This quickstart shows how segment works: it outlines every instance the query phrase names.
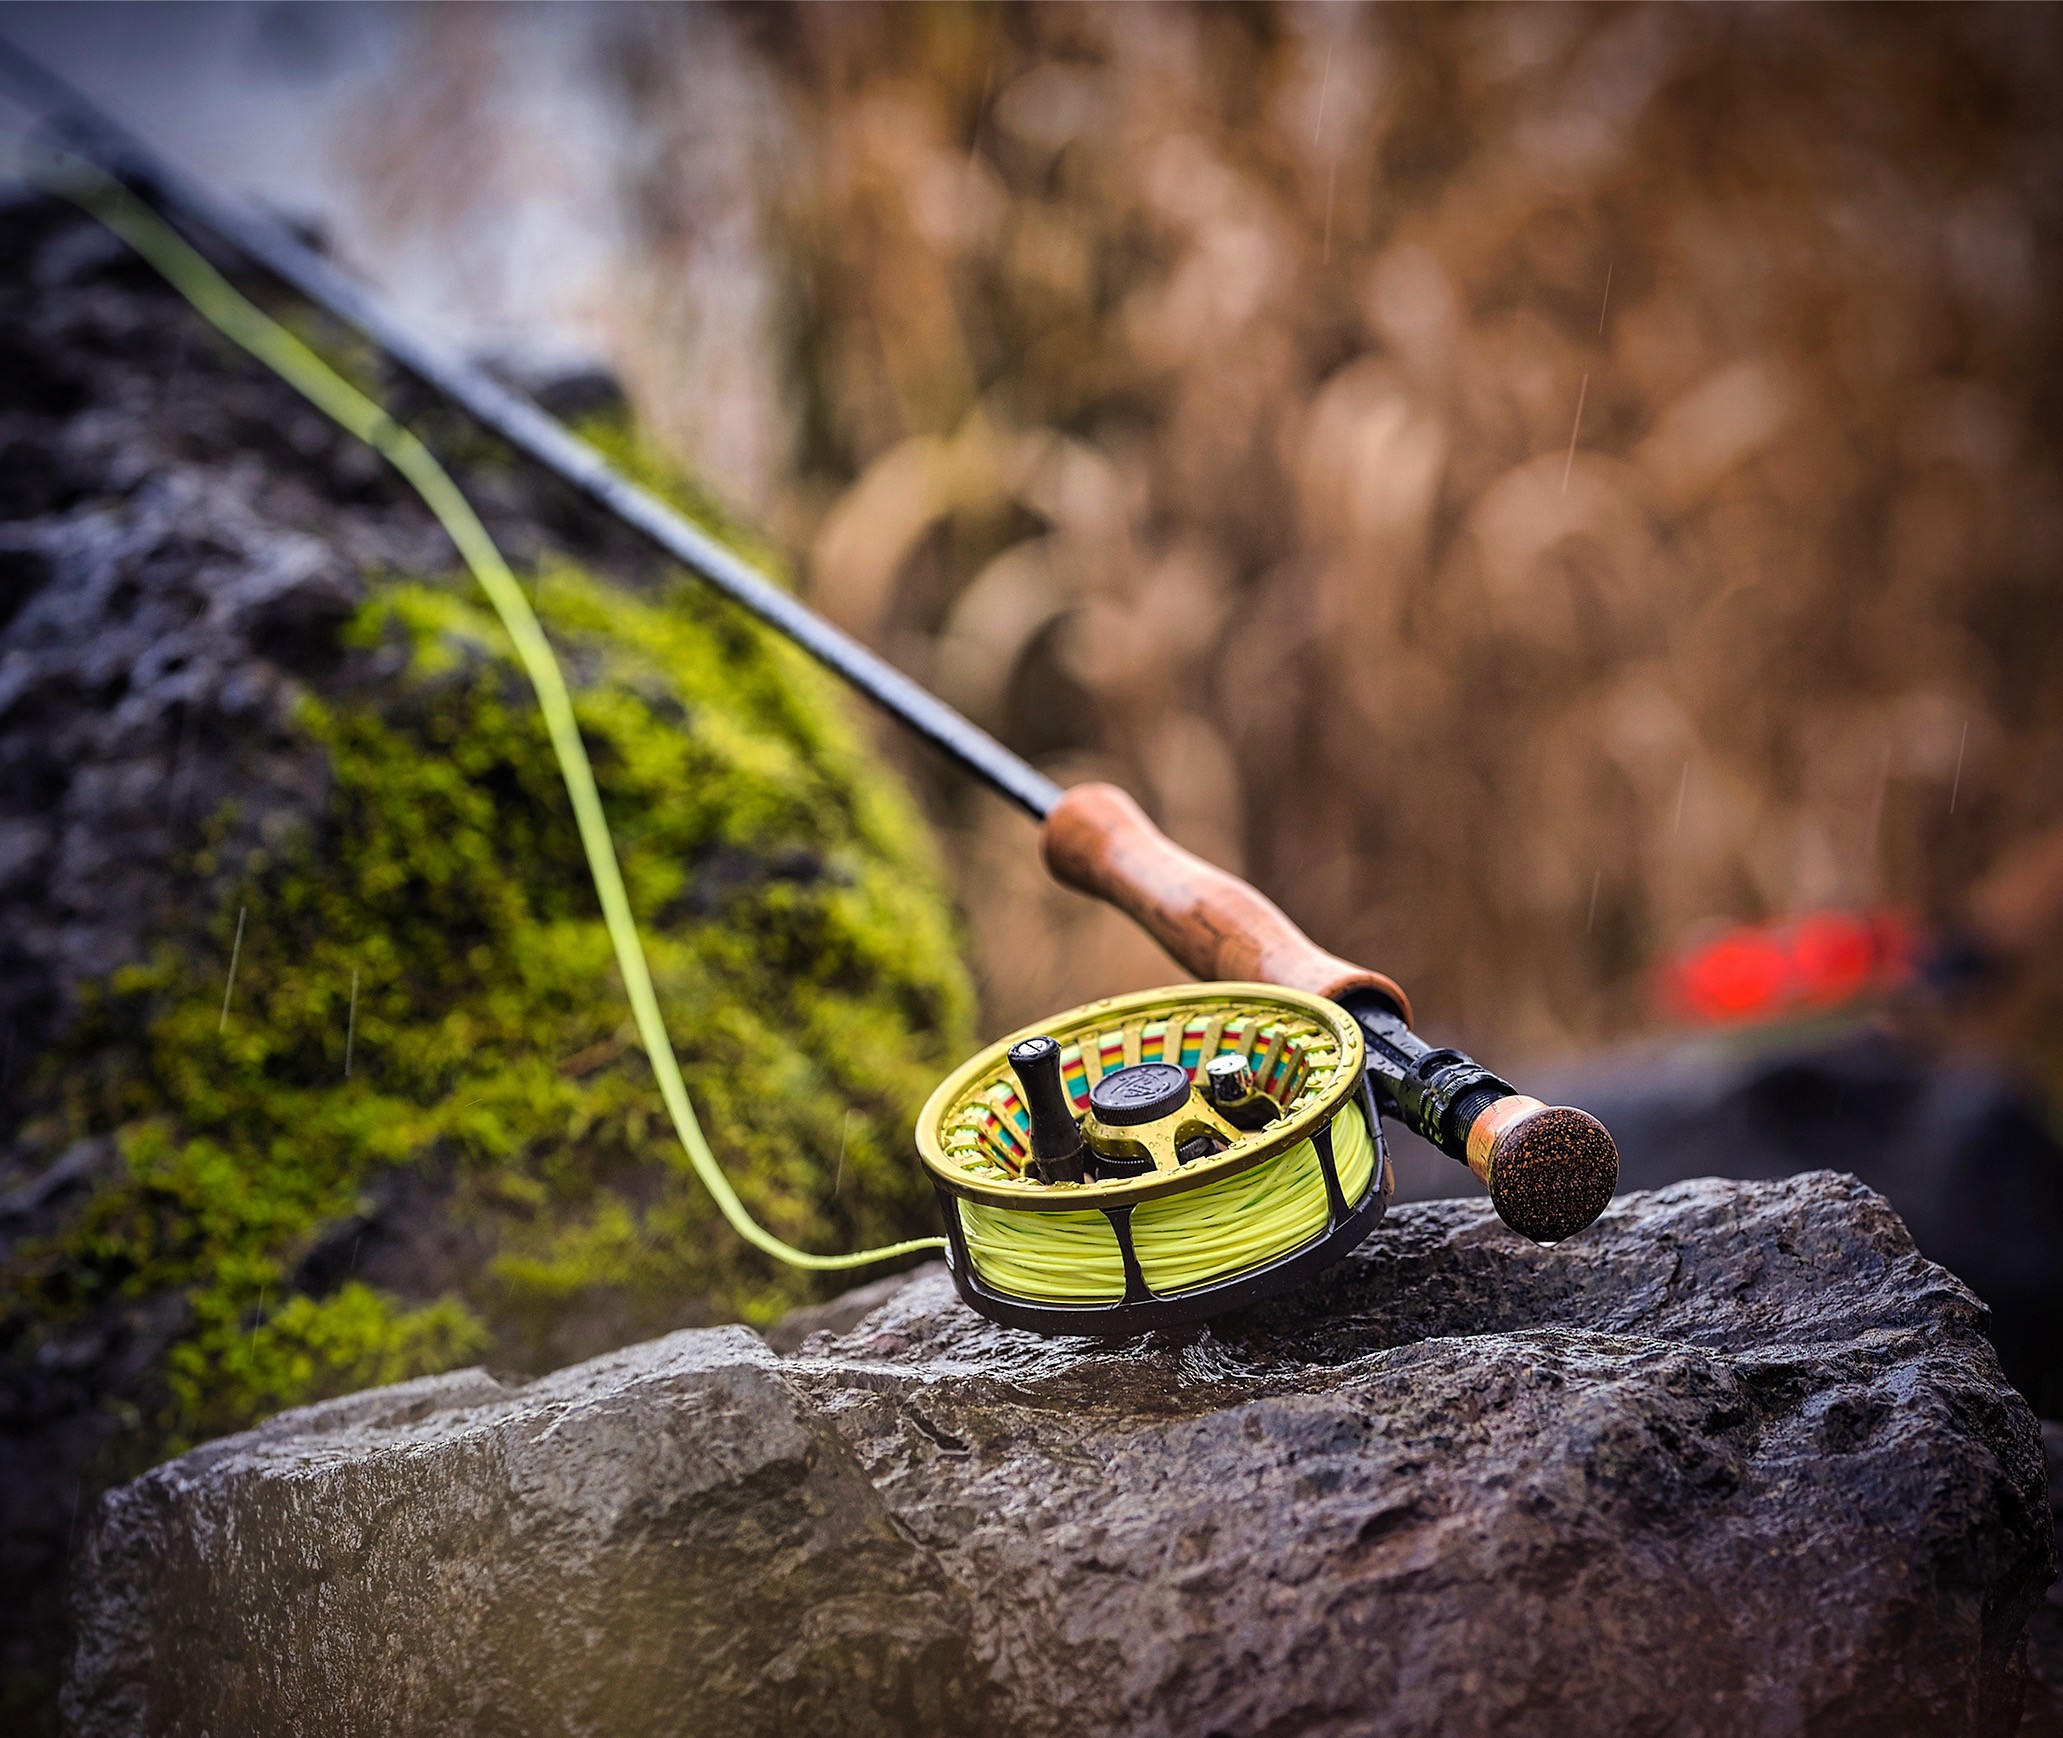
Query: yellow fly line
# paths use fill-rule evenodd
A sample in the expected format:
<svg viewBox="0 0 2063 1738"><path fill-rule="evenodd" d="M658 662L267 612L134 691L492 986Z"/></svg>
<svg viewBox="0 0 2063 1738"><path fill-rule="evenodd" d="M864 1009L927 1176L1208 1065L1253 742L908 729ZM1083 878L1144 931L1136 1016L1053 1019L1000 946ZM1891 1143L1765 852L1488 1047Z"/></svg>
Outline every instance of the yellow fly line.
<svg viewBox="0 0 2063 1738"><path fill-rule="evenodd" d="M747 1212L718 1163L696 1118L664 1021L561 666L521 586L455 482L423 443L243 296L148 206L97 170L72 158L53 183L127 242L225 336L268 366L329 417L382 455L418 493L451 538L505 628L537 695L638 1032L682 1147L695 1173L737 1235L775 1259L809 1270L844 1270L946 1245L941 1237L920 1238L835 1256L801 1251L762 1228ZM1132 1221L1141 1268L1156 1291L1175 1292L1248 1270L1298 1246L1325 1228L1329 1207L1314 1147L1307 1141L1252 1172L1143 1204ZM983 1276L1018 1295L1061 1302L1103 1302L1124 1295L1122 1267L1110 1225L1101 1213L1013 1213L969 1205L962 1207L971 1257ZM1373 1139L1358 1105L1348 1104L1332 1123L1342 1185L1349 1199L1358 1199L1376 1163Z"/></svg>
<svg viewBox="0 0 2063 1738"><path fill-rule="evenodd" d="M1324 1232L1330 1221L1329 1199L1315 1145L1307 1140L1251 1170L1186 1191L1143 1202L1132 1211L1131 1230L1142 1276L1157 1295L1168 1296L1260 1267ZM1127 1291L1122 1258L1110 1220L1099 1210L1052 1212L1014 1211L963 1200L959 1209L972 1265L986 1281L1013 1296L1053 1304L1088 1305L1118 1302ZM1368 1188L1377 1157L1361 1105L1350 1099L1330 1123L1339 1183L1346 1200L1357 1203Z"/></svg>
<svg viewBox="0 0 2063 1738"><path fill-rule="evenodd" d="M380 453L416 490L452 540L499 617L533 686L564 783L638 1033L683 1148L696 1174L732 1228L749 1243L778 1260L809 1270L843 1270L945 1245L930 1236L835 1256L800 1251L764 1229L749 1215L719 1165L700 1127L668 1036L597 789L559 662L518 582L455 482L423 443L328 366L317 354L246 299L151 209L110 178L71 158L52 184L97 217L148 261L219 331L273 370L330 418Z"/></svg>

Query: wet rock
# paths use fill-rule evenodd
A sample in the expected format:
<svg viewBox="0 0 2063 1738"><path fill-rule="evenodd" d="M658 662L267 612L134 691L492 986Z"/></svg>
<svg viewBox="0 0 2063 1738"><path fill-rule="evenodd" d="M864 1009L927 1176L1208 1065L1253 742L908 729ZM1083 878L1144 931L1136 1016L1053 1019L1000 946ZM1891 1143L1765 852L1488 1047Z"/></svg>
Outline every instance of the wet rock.
<svg viewBox="0 0 2063 1738"><path fill-rule="evenodd" d="M1850 1173L1887 1197L1923 1252L1969 1284L1989 1310L1987 1328L2008 1377L2045 1419L2063 1414L2063 1177L2063 1146L2038 1095L1982 1056L1963 1049L1931 1052L1873 1022L1832 1030L1783 1028L1621 1047L1561 1066L1528 1070L1528 1089L1551 1101L1583 1105L1611 1128L1621 1154L1620 1188L1631 1193L1697 1177L1774 1178L1829 1166ZM1473 1196L1478 1187L1463 1167L1401 1129L1391 1138L1400 1201Z"/></svg>
<svg viewBox="0 0 2063 1738"><path fill-rule="evenodd" d="M580 859L552 845L564 798L524 773L529 687L485 641L440 673L412 666L413 629L389 619L376 640L337 630L371 597L445 579L455 608L478 605L447 536L391 468L214 331L156 273L69 205L0 188L0 1733L54 1732L70 1565L99 1494L184 1443L304 1398L473 1356L473 1329L496 1337L486 1357L534 1373L736 1312L730 1289L803 1299L807 1283L709 1259L663 1126L530 1117L491 1168L556 1167L544 1194L486 1186L470 1132L384 1134L419 1107L492 1108L471 1074L381 1070L373 1030L422 1015L427 1000L499 1010L469 1061L491 1080L584 1057L553 1090L593 1100L626 1046L597 1039L623 1018L612 980L550 970L507 998L486 987L537 922L584 921L592 896ZM913 939L918 824L865 757L843 752L842 698L786 663L740 682L695 679L693 717L673 678L625 657L626 636L591 619L564 649L574 684L614 684L651 723L639 740L683 747L692 728L801 750L694 759L696 827L755 847L711 879L707 918L743 934L781 887L780 952L694 992L700 1014L725 1023L724 1066L750 1097L757 1058L782 1061L779 1107L714 1132L740 1174L777 1167L799 1208L813 1172L837 1228L787 1227L817 1243L882 1241L923 1229L929 1195L912 1170L836 1171L849 1081L875 1078L853 1151L879 1150L962 1039L964 988L945 922ZM676 571L633 532L505 451L418 385L388 380L383 401L440 454L511 562L604 581L717 644L732 675L757 668L766 644L723 607L675 608ZM376 816L353 803L402 739L465 771L475 819L419 828L399 797ZM867 1015L864 1064L829 1055L852 1025L826 1017L803 1039L777 1003L791 991L865 998L878 970L898 981L884 1025ZM440 907L397 890L436 884L493 828L509 867L504 930L473 895ZM186 1092L226 1054L162 1040L181 1009L228 1007L238 961L234 1034L248 1041L199 1116ZM568 1233L621 1211L639 1234L580 1267L575 1289L533 1283ZM264 997L268 956L297 977L310 997L335 1000L344 1047ZM332 1107L378 1080L368 1107L314 1157L285 1102ZM603 416L623 402L592 371L529 376L566 413ZM894 938L865 885L882 850L897 849ZM476 658L502 662L509 712L476 703ZM355 373L374 364L317 318L305 330ZM392 845L385 908L353 866ZM383 1012L375 958L400 925L394 995ZM360 1009L359 953L319 971L312 956L349 935L368 967ZM298 325L311 317L262 278L246 286ZM705 914L685 903L647 920L677 935ZM358 745L312 726L311 700ZM496 1264L520 1242L527 1278ZM606 730L588 739L609 779Z"/></svg>
<svg viewBox="0 0 2063 1738"><path fill-rule="evenodd" d="M842 1337L818 1332L787 1357L737 1328L689 1331L513 1389L475 1371L296 1412L165 1465L106 1499L88 1545L67 1710L76 1733L378 1731L1143 1733L2009 1731L2019 1712L2025 1630L2051 1572L2048 1484L2036 1421L2002 1377L1970 1292L1920 1256L1881 1196L1829 1172L1766 1183L1695 1182L1623 1199L1585 1236L1555 1250L1520 1243L1475 1202L1403 1207L1355 1257L1291 1297L1193 1333L1120 1343L1032 1338L965 1312L938 1271L904 1284Z"/></svg>
<svg viewBox="0 0 2063 1738"><path fill-rule="evenodd" d="M764 1332L767 1342L779 1352L794 1352L815 1335L836 1336L849 1331L909 1285L948 1272L943 1263L932 1262L856 1287L825 1303L797 1308Z"/></svg>
<svg viewBox="0 0 2063 1738"><path fill-rule="evenodd" d="M2020 1738L2054 1738L2063 1732L2063 1582L2054 1582L2031 1622L2028 1649L2029 1682ZM2063 1423L2044 1419L2042 1429L2047 1460L2052 1513L2063 1513Z"/></svg>
<svg viewBox="0 0 2063 1738"><path fill-rule="evenodd" d="M1929 1052L1872 1025L1801 1040L1772 1034L1760 1044L1698 1042L1597 1058L1553 1087L1606 1120L1621 1145L1623 1187L1652 1188L1694 1176L1771 1178L1826 1165L1852 1173L1887 1197L1925 1254L1969 1284L1989 1309L1988 1330L2008 1376L2044 1418L2063 1414L2063 1150L2040 1099L1980 1055Z"/></svg>
<svg viewBox="0 0 2063 1738"><path fill-rule="evenodd" d="M364 597L366 569L436 572L449 560L426 513L383 476L368 500L341 475L355 449L336 438L314 459L287 451L278 434L296 408L292 392L233 358L111 234L60 202L19 198L0 206L0 1256L51 1234L118 1165L112 1140L77 1141L54 1153L17 1135L36 1110L36 1060L111 973L146 958L152 941L214 908L251 846L316 823L328 793L324 758L289 727L299 682L335 660L335 627ZM124 1458L110 1445L162 1401L156 1366L184 1316L180 1297L103 1299L43 1351L24 1347L20 1314L0 1310L0 1716L41 1728L62 1651L63 1576L81 1509ZM219 847L216 879L181 870L214 840Z"/></svg>

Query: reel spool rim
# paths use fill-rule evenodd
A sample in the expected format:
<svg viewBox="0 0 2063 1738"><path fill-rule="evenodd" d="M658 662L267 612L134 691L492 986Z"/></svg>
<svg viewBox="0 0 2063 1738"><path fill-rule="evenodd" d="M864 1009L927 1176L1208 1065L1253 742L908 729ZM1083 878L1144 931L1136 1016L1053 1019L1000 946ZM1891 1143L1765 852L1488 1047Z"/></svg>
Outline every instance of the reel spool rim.
<svg viewBox="0 0 2063 1738"><path fill-rule="evenodd" d="M1373 1147L1371 1174L1357 1199L1348 1202L1338 1191L1339 1178L1329 1148L1323 1159L1333 1195L1330 1223L1306 1241L1255 1267L1173 1292L1155 1292L1148 1287L1127 1230L1125 1237L1127 1294L1122 1300L1090 1303L1041 1300L1003 1290L985 1279L974 1265L957 1198L939 1189L940 1206L947 1228L948 1266L957 1295L975 1312L1005 1327L1043 1335L1111 1339L1181 1328L1271 1300L1312 1279L1350 1255L1384 1218L1396 1183L1372 1083L1364 1067L1354 1089ZM1131 1206L1114 1208L1106 1217L1130 1223Z"/></svg>
<svg viewBox="0 0 2063 1738"><path fill-rule="evenodd" d="M1325 1127L1361 1086L1366 1066L1365 1043L1358 1023L1340 1004L1305 991L1256 981L1224 980L1158 988L1097 999L1019 1029L982 1048L946 1076L928 1098L917 1120L916 1141L920 1161L930 1181L950 1194L982 1205L1020 1212L1058 1212L1133 1205L1238 1175L1285 1153ZM1079 1184L1047 1184L1019 1178L998 1182L971 1176L945 1152L941 1138L947 1114L957 1109L978 1080L1007 1068L1008 1048L1031 1037L1049 1033L1067 1044L1103 1022L1124 1019L1160 1005L1201 1001L1272 1003L1303 1015L1329 1032L1341 1053L1334 1079L1312 1103L1222 1152L1184 1166L1179 1172Z"/></svg>

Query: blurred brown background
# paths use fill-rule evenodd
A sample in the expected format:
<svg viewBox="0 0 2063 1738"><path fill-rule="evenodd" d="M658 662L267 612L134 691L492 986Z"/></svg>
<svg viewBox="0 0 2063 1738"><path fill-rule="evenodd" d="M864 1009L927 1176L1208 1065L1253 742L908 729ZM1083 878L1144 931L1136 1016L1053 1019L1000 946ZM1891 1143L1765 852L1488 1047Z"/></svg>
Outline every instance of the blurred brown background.
<svg viewBox="0 0 2063 1738"><path fill-rule="evenodd" d="M755 12L743 20L797 121L801 145L774 207L799 306L783 348L803 418L795 465L815 600L1059 775L1118 778L1187 844L1254 877L1329 946L1398 974L1429 1019L1501 1054L1540 1052L1641 1024L1645 965L1699 920L1886 899L1938 910L2002 847L2063 810L2063 502L2057 452L2058 20L2052 11L1158 8ZM992 1025L1171 974L1124 923L1041 886L1023 824L983 801L951 812Z"/></svg>
<svg viewBox="0 0 2063 1738"><path fill-rule="evenodd" d="M1327 945L1403 979L1427 1025L1506 1063L1644 1027L1653 960L1702 922L1888 901L1939 914L2000 851L2063 812L2057 283L2063 34L2048 8L846 7L397 14L392 53L339 119L361 255L440 248L453 291L514 298L588 248L579 312L654 427L789 548L809 598L1061 778L1117 778L1180 840L1255 879ZM991 1030L1176 973L1128 924L1044 883L1027 823L883 731L932 802L957 867ZM2055 1057L2040 996L2012 1016L2024 1055ZM478 264L483 214L505 219L490 270ZM572 220L527 232L506 215L545 206Z"/></svg>

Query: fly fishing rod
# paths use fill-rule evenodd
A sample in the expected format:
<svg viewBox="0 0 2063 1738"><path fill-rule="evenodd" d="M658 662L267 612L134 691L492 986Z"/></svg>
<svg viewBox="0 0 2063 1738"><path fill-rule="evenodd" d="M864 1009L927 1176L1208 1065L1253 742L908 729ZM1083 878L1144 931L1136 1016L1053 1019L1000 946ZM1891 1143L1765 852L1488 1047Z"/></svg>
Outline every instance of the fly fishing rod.
<svg viewBox="0 0 2063 1738"><path fill-rule="evenodd" d="M1398 1119L1475 1173L1507 1225L1538 1242L1560 1241L1587 1226L1611 1198L1619 1162L1610 1134L1588 1113L1531 1099L1459 1050L1430 1046L1412 1030L1410 1000L1392 978L1325 952L1259 891L1168 841L1126 793L1104 783L1062 788L629 479L528 399L418 339L353 281L277 224L238 208L179 169L1 38L0 71L42 111L51 134L87 178L69 190L156 265L206 317L396 465L437 515L498 611L537 690L644 1046L692 1164L739 1234L775 1257L813 1268L845 1267L937 1244L926 1239L846 1256L814 1256L785 1245L746 1216L701 1134L670 1048L557 658L487 532L429 449L232 289L163 219L169 215L216 237L338 319L481 424L805 650L1039 822L1042 857L1057 880L1123 909L1202 983L1086 1004L987 1047L943 1081L918 1118L918 1154L938 1194L955 1285L968 1304L999 1321L1047 1332L1124 1333L1196 1320L1280 1291L1346 1255L1384 1213L1394 1184L1380 1118Z"/></svg>

